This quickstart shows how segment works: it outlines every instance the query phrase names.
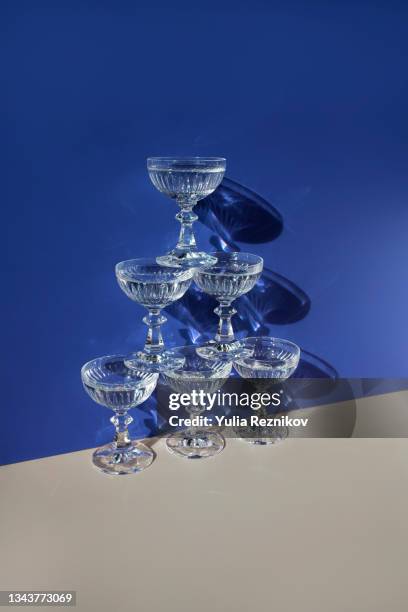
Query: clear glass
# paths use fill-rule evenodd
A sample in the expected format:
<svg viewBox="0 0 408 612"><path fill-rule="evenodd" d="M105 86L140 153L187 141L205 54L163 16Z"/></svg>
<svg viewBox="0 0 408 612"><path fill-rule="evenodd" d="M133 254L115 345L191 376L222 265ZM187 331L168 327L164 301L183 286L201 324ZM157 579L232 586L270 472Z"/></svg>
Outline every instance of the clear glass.
<svg viewBox="0 0 408 612"><path fill-rule="evenodd" d="M221 182L224 176L226 168L226 158L214 157L152 157L147 159L147 166L150 178L155 187L170 198L175 199L179 205L181 211L175 216L181 225L178 243L175 248L166 255L156 258L161 265L178 266L185 268L195 268L215 264L216 260L207 253L198 251L192 225L198 216L192 211L197 202L214 192Z"/></svg>
<svg viewBox="0 0 408 612"><path fill-rule="evenodd" d="M154 452L142 443L129 438L128 425L134 420L128 414L129 410L144 402L151 395L157 384L158 374L137 371L128 369L124 364L125 355L113 355L95 359L85 364L81 370L81 376L84 388L91 398L97 403L114 411L111 421L115 428L115 437L113 442L96 450L93 455L93 462L96 467L106 473L114 475L123 475L138 472L149 466L154 458Z"/></svg>
<svg viewBox="0 0 408 612"><path fill-rule="evenodd" d="M260 277L263 269L263 259L256 255L240 252L216 252L212 254L217 258L217 264L208 268L195 270L194 279L199 288L216 299L220 304L214 311L219 317L218 330L214 340L206 346L197 349L200 356L211 359L220 358L231 361L240 356L251 354L251 349L245 349L240 342L235 340L231 319L236 311L231 305L234 300L248 292L252 289Z"/></svg>
<svg viewBox="0 0 408 612"><path fill-rule="evenodd" d="M295 344L287 340L264 336L246 338L242 342L243 347L253 352L251 356L238 358L233 364L235 369L242 378L251 379L257 392L264 392L273 385L287 379L296 371L300 358L300 348ZM255 427L250 431L246 430L244 440L253 444L262 445L272 444L285 439L288 435L288 429L284 427ZM264 407L256 411L259 417L264 419L268 416Z"/></svg>
<svg viewBox="0 0 408 612"><path fill-rule="evenodd" d="M120 287L130 299L144 306L149 314L143 318L143 322L148 326L147 336L144 349L129 357L126 361L126 366L139 370L153 372L159 372L183 366L183 359L172 351L165 349L161 331L161 326L167 319L161 314L161 310L173 302L181 298L190 286L192 278L192 270L160 266L154 259L141 258L121 262L116 265L116 276Z"/></svg>
<svg viewBox="0 0 408 612"><path fill-rule="evenodd" d="M193 390L213 393L220 389L225 381L229 377L232 367L232 363L201 358L197 353L195 345L175 348L174 350L185 359L183 368L177 370L164 373L162 377L164 381L174 392L191 394ZM225 446L225 440L221 434L208 428L192 426L184 430L174 432L168 437L166 442L168 450L176 455L191 459L199 459L211 457L221 452ZM190 405L185 408L191 418L198 416L206 409L202 406L194 406Z"/></svg>

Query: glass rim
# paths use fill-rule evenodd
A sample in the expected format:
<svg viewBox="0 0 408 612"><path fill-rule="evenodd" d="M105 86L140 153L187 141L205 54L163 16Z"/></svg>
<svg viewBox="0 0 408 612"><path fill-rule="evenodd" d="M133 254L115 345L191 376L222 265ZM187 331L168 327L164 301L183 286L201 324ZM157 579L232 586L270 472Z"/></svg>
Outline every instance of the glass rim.
<svg viewBox="0 0 408 612"><path fill-rule="evenodd" d="M83 384L96 388L114 391L139 389L143 388L158 380L158 374L151 372L140 372L143 374L143 378L139 378L121 383L120 382L112 383L101 381L97 381L90 376L89 372L92 367L98 367L102 369L107 363L111 362L120 361L124 362L128 357L128 355L118 354L114 354L95 358L88 361L81 368L81 377Z"/></svg>
<svg viewBox="0 0 408 612"><path fill-rule="evenodd" d="M270 336L253 336L241 339L240 342L243 347L254 344L257 341L264 342L271 345L292 350L292 354L287 359L281 360L286 364L292 366L297 366L301 355L301 348L295 343L287 339ZM234 363L245 366L249 366L252 363L266 361L270 361L270 359L262 359L251 356L240 359L241 358L234 359Z"/></svg>
<svg viewBox="0 0 408 612"><path fill-rule="evenodd" d="M211 156L151 156L147 158L147 165L162 164L160 163L168 164L181 162L188 163L203 164L207 163L220 164L225 164L227 159L223 157Z"/></svg>
<svg viewBox="0 0 408 612"><path fill-rule="evenodd" d="M206 370L184 369L184 364L180 369L164 372L164 375L170 378L179 379L184 378L183 374L196 373L196 377L192 376L190 380L192 381L196 380L199 381L203 379L209 379L210 377L206 377L205 373L209 372L220 374L219 369L221 370L231 368L232 364L221 360L207 360L201 357L197 354L199 358L210 363L214 363L214 368L209 368ZM193 349L196 351L199 346L193 344L191 345L172 347L172 352L179 353L184 356L183 354L186 349ZM214 379L218 378L222 379L226 376L220 375L211 377ZM200 372L205 372L201 377Z"/></svg>
<svg viewBox="0 0 408 612"><path fill-rule="evenodd" d="M155 258L149 258L145 257L141 258L137 258L126 260L119 262L115 265L115 273L117 277L126 280L134 280L135 276L150 276L155 273L151 271L144 271L141 269L132 273L126 272L126 266L134 265L136 267L154 267L163 271L164 275L166 273L180 279L185 280L193 277L193 270L175 266L164 266L158 263Z"/></svg>
<svg viewBox="0 0 408 612"><path fill-rule="evenodd" d="M238 252L218 251L208 253L218 259L217 262L211 266L202 268L203 269L198 268L194 271L198 274L218 274L217 270L211 271L223 265L219 258L230 255L232 260L234 255L238 264L240 263L239 256L243 259L241 263L245 263L244 259L253 259L253 261L248 261L248 265L243 272L248 271L255 273L263 271L264 261L261 256L252 253L237 251ZM236 274L236 271L226 272L223 274Z"/></svg>

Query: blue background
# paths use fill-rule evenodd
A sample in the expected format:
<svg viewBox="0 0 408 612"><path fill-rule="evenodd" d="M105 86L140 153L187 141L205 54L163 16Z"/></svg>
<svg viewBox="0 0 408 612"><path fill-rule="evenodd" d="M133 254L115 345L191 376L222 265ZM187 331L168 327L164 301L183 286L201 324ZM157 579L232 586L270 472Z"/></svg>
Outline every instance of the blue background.
<svg viewBox="0 0 408 612"><path fill-rule="evenodd" d="M238 247L261 254L269 268L297 284L310 297L310 312L296 323L269 326L271 334L285 336L330 363L344 377L407 377L407 282L408 160L407 3L381 2L167 2L141 3L121 1L1 2L1 193L5 252L3 257L2 428L0 463L5 463L93 446L112 437L107 412L92 403L82 390L79 373L82 363L98 355L130 350L143 341L142 309L127 299L116 284L113 264L130 257L161 254L177 240L176 205L154 190L146 174L145 157L156 154L224 155L228 159L227 176L259 193L282 214L283 231L274 241ZM168 343L185 343L179 320L171 318L164 331ZM198 229L201 245L210 249L211 231L202 225ZM146 413L145 426L139 418L133 432L142 434L152 418Z"/></svg>

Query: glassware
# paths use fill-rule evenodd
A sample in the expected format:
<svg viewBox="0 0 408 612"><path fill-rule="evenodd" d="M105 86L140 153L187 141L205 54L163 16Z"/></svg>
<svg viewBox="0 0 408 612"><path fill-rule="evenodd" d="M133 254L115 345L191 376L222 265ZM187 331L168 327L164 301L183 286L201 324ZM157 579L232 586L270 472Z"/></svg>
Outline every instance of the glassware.
<svg viewBox="0 0 408 612"><path fill-rule="evenodd" d="M205 252L198 251L193 230L193 223L198 217L192 210L198 201L203 199L215 191L223 179L226 167L226 159L218 157L152 157L147 159L147 165L150 178L155 187L170 198L177 200L181 210L175 217L181 224L179 239L175 248L166 255L157 258L158 263L163 265L178 266L185 268L193 268L215 264L216 260Z"/></svg>
<svg viewBox="0 0 408 612"><path fill-rule="evenodd" d="M295 344L287 340L264 336L246 338L242 342L243 347L252 351L252 355L248 357L241 357L234 361L234 368L242 378L251 379L256 392L264 392L275 385L288 379L295 371L298 365L300 357L300 348ZM241 435L245 433L244 439L251 443L261 445L271 444L284 439L288 436L288 429L283 426L269 427L255 426L241 431ZM267 418L266 408L262 407L256 412L260 418Z"/></svg>
<svg viewBox="0 0 408 612"><path fill-rule="evenodd" d="M128 414L129 410L144 402L151 395L157 384L158 374L149 373L130 370L124 365L124 355L113 355L95 359L87 363L82 367L81 376L84 388L91 398L97 403L113 410L115 415L110 419L115 427L116 432L114 441L96 450L93 454L93 462L96 467L108 474L119 475L129 474L143 470L151 464L154 458L154 453L145 445L129 438L128 425L134 420Z"/></svg>
<svg viewBox="0 0 408 612"><path fill-rule="evenodd" d="M174 350L186 360L181 369L166 372L162 376L163 380L174 392L191 394L193 390L206 393L213 393L220 389L231 372L232 367L231 363L201 358L197 353L195 345L175 348ZM196 427L192 426L184 430L174 432L167 439L166 443L169 451L183 457L191 459L200 459L214 456L223 450L225 443L223 436L219 433L203 427ZM190 404L186 409L191 419L205 412L205 406L199 405L195 406Z"/></svg>
<svg viewBox="0 0 408 612"><path fill-rule="evenodd" d="M194 279L199 288L216 299L220 304L214 311L219 317L218 330L214 340L204 346L197 349L200 356L211 359L220 358L228 360L233 360L240 356L251 354L251 349L244 348L241 342L235 340L231 319L236 311L231 305L234 300L252 289L260 277L263 269L263 259L256 255L240 252L217 252L213 254L217 259L217 263L213 266L202 269L197 269L194 274Z"/></svg>
<svg viewBox="0 0 408 612"><path fill-rule="evenodd" d="M192 278L192 270L179 268L165 267L158 264L154 259L141 258L121 262L117 264L115 269L118 282L121 288L129 298L145 307L148 311L148 315L143 318L143 322L148 326L147 338L143 351L139 351L126 360L126 365L137 370L159 372L183 366L183 360L180 356L176 356L172 350L165 350L160 326L168 320L161 314L161 310L173 302L181 298L190 286Z"/></svg>

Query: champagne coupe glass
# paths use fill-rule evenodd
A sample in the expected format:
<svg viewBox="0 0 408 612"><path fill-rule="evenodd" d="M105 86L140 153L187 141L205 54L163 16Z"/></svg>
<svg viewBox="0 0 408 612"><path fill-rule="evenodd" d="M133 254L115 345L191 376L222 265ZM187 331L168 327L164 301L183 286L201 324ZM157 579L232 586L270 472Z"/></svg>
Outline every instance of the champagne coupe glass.
<svg viewBox="0 0 408 612"><path fill-rule="evenodd" d="M174 392L191 394L193 390L206 393L213 393L220 389L231 372L232 363L206 359L198 356L195 345L191 345L173 349L185 359L184 364L180 369L173 371L168 371L162 375L164 381ZM180 456L192 459L200 459L213 456L224 450L225 440L220 433L201 427L193 427L172 433L167 439L166 443L169 451ZM186 409L191 418L198 416L205 410L205 406L190 404Z"/></svg>
<svg viewBox="0 0 408 612"><path fill-rule="evenodd" d="M193 223L198 218L193 209L197 202L214 192L221 182L225 173L226 165L226 158L214 157L152 157L147 160L148 171L151 181L158 190L178 202L181 210L175 217L181 224L179 239L175 248L166 255L156 258L159 264L173 266L181 266L185 268L193 268L215 264L215 259L206 253L198 251L193 230Z"/></svg>
<svg viewBox="0 0 408 612"><path fill-rule="evenodd" d="M195 270L194 279L199 288L208 294L215 297L220 304L214 311L219 317L218 330L214 340L196 350L200 356L211 359L223 359L231 361L241 355L250 355L252 349L243 347L241 342L235 340L231 319L236 311L231 305L234 300L252 289L260 277L263 269L263 259L257 255L241 252L217 252L213 254L217 259L217 263L213 266Z"/></svg>
<svg viewBox="0 0 408 612"><path fill-rule="evenodd" d="M161 314L161 310L173 302L181 298L190 286L192 278L192 270L179 268L165 267L158 264L154 259L142 258L120 262L115 266L116 276L120 287L129 298L145 307L149 314L142 319L148 327L146 342L143 350L129 357L126 361L126 365L137 370L155 372L160 372L182 366L184 360L170 350L165 350L160 326L168 320Z"/></svg>
<svg viewBox="0 0 408 612"><path fill-rule="evenodd" d="M243 346L253 351L252 355L248 357L241 357L234 361L234 368L242 378L250 379L256 392L264 392L271 389L275 385L288 379L295 371L298 365L300 357L300 348L295 344L287 340L264 336L246 338L242 342ZM261 445L272 444L288 437L288 427L280 426L268 427L256 426L245 430L245 440L253 444ZM267 413L264 406L257 411L259 418L267 418Z"/></svg>
<svg viewBox="0 0 408 612"><path fill-rule="evenodd" d="M110 419L116 430L114 441L96 450L93 454L93 462L96 467L108 474L119 475L129 474L143 470L151 464L154 458L154 452L140 442L129 439L128 426L133 420L128 414L129 410L144 402L151 395L157 384L158 374L134 371L127 368L124 363L125 355L113 355L95 359L85 364L81 370L81 376L84 388L91 398L97 403L113 410L115 415Z"/></svg>

